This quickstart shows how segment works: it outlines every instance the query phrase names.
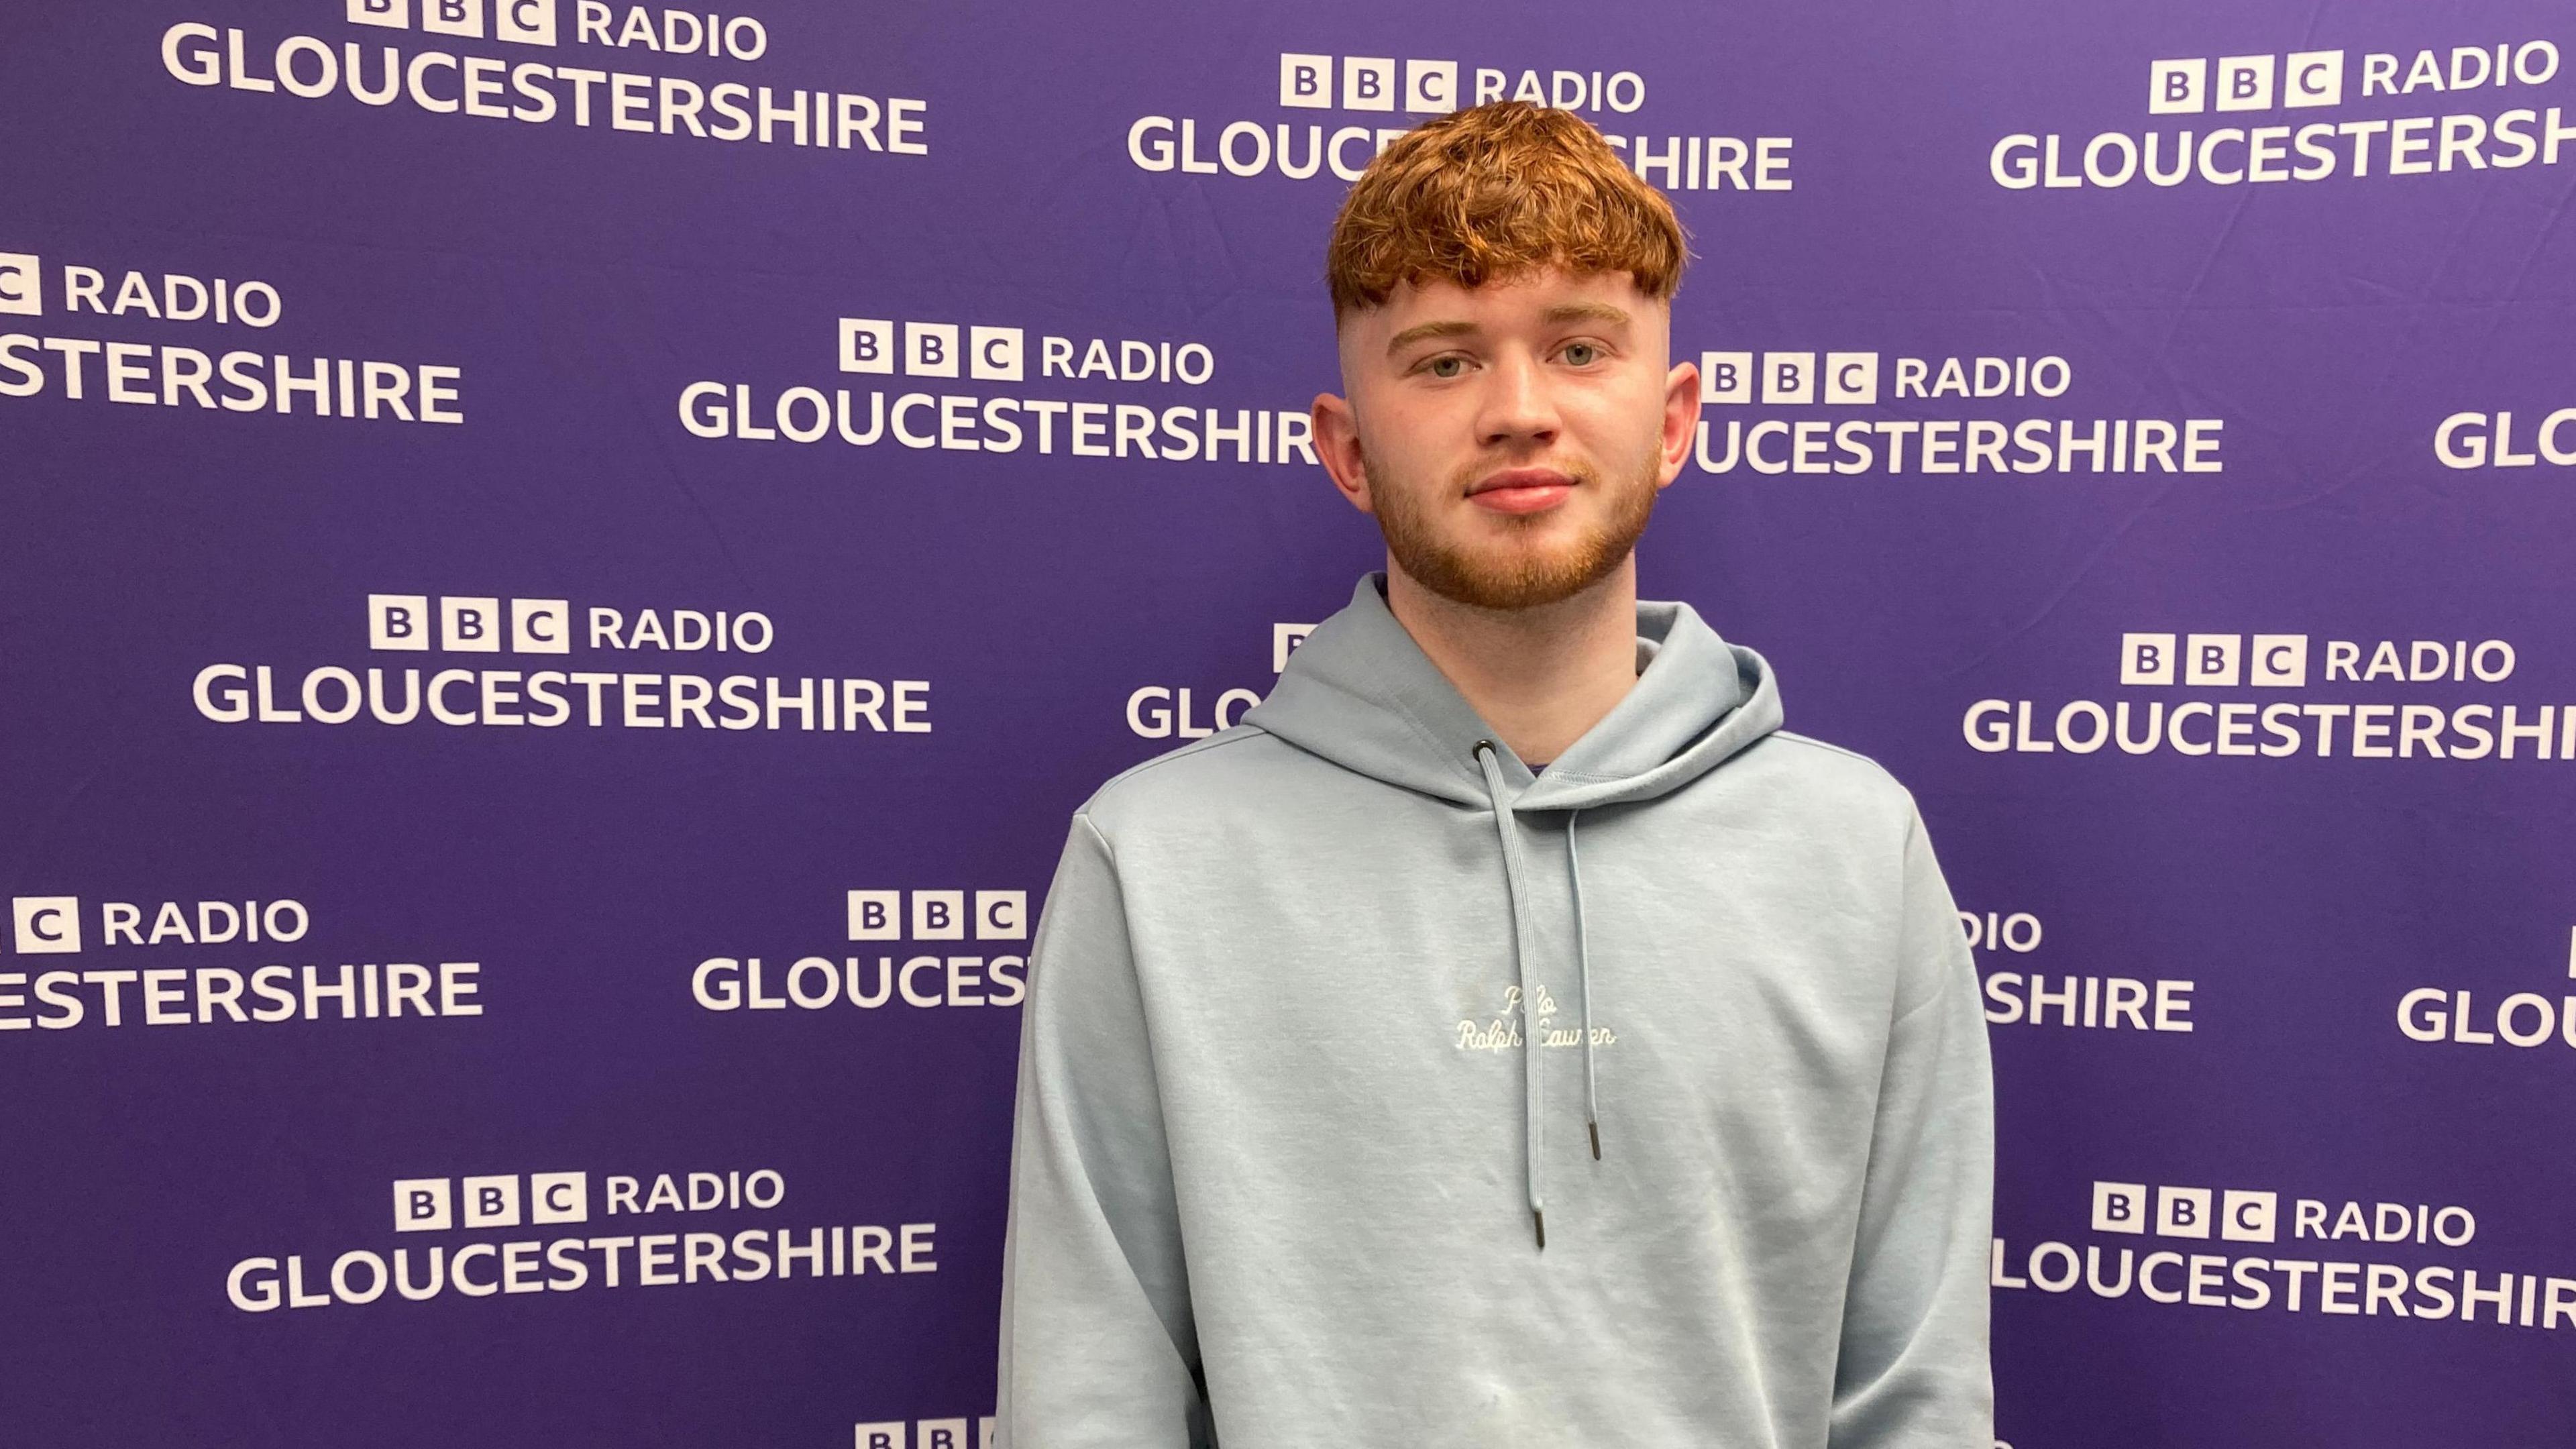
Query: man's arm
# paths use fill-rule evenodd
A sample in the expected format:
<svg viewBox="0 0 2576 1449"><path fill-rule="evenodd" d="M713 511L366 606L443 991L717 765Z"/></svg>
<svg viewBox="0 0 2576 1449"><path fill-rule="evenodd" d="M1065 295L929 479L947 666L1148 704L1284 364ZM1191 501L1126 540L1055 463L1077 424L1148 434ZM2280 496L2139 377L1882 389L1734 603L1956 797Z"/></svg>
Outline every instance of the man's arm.
<svg viewBox="0 0 2576 1449"><path fill-rule="evenodd" d="M1005 1252L997 1415L1001 1449L1178 1449L1213 1442L1198 1376L1199 1361L1150 1034L1133 963L1120 885L1108 843L1086 817L1077 815L1046 903L1032 958L1023 1024Z"/></svg>
<svg viewBox="0 0 2576 1449"><path fill-rule="evenodd" d="M1917 816L1907 837L1899 950L1903 956L1846 1301L1830 1437L1831 1449L1989 1449L1993 1442L1987 1271L1991 1230L1993 1117L1990 1065L1978 983L1952 901Z"/></svg>

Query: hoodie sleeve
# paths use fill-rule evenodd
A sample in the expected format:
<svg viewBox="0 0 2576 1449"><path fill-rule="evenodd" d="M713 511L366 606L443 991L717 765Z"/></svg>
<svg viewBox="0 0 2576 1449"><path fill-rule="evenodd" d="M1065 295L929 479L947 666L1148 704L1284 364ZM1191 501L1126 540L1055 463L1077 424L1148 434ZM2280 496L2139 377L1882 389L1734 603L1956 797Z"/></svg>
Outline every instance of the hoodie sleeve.
<svg viewBox="0 0 2576 1449"><path fill-rule="evenodd" d="M1048 897L1032 957L1029 1000L1024 1011L1006 1230L997 1413L1001 1449L1185 1449L1214 1444L1208 1422L1149 1026L1135 971L1121 890L1109 844L1086 816L1077 815Z"/></svg>
<svg viewBox="0 0 2576 1449"><path fill-rule="evenodd" d="M1991 1225L1993 1110L1990 1065L1978 983L1954 906L1917 814L1910 822L1905 845L1897 991L1860 1211L1840 1344L1830 1438L1831 1449L1989 1449L1993 1441L1987 1273Z"/></svg>

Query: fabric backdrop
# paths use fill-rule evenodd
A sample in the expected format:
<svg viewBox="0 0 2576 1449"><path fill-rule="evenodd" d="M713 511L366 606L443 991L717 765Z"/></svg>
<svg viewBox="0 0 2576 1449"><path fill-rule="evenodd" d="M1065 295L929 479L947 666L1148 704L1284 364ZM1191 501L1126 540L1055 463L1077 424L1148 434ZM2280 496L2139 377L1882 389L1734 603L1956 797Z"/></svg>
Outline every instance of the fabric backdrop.
<svg viewBox="0 0 2576 1449"><path fill-rule="evenodd" d="M1303 410L1335 377L1320 251L1346 181L1386 137L1458 102L1514 95L1576 109L1673 197L1695 240L1674 346L1707 370L1706 434L1643 547L1644 593L1685 600L1778 666L1791 727L1874 755L1919 796L1984 975L2002 1125L1993 1271L2000 1438L2017 1447L2556 1445L2575 1406L2576 905L2566 871L2576 761L2576 348L2576 43L2564 5L2351 3L1477 6L875 6L779 0L719 13L569 0L137 0L12 7L0 42L0 828L0 1440L28 1445L972 1445L990 1411L1010 1104L1028 936L1070 811L1109 773L1233 719L1380 550L1311 461ZM1280 1032L1328 1032L1367 1002L1315 1000Z"/></svg>

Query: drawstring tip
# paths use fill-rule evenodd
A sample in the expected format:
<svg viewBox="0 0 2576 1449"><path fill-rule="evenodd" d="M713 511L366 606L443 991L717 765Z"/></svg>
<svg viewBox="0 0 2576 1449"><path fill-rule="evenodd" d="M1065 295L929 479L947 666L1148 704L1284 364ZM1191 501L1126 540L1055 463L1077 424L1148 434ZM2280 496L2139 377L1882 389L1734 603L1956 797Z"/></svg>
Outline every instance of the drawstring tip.
<svg viewBox="0 0 2576 1449"><path fill-rule="evenodd" d="M1533 1213L1536 1237L1537 1250L1544 1251L1546 1244L1544 1228L1544 1216L1542 1210L1534 1208Z"/></svg>
<svg viewBox="0 0 2576 1449"><path fill-rule="evenodd" d="M1595 1161L1602 1160L1602 1155L1597 1121L1587 1120L1592 1156Z"/></svg>

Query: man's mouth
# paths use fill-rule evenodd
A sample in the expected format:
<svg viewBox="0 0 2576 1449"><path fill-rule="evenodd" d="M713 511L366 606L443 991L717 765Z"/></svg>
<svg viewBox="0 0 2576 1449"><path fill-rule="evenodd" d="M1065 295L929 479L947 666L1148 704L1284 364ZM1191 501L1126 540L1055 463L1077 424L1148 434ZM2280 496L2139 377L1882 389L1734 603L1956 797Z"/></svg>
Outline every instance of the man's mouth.
<svg viewBox="0 0 2576 1449"><path fill-rule="evenodd" d="M1543 468L1515 468L1499 471L1480 480L1468 489L1467 496L1475 505L1497 513L1520 515L1535 513L1558 505L1574 490L1575 480L1565 473Z"/></svg>

